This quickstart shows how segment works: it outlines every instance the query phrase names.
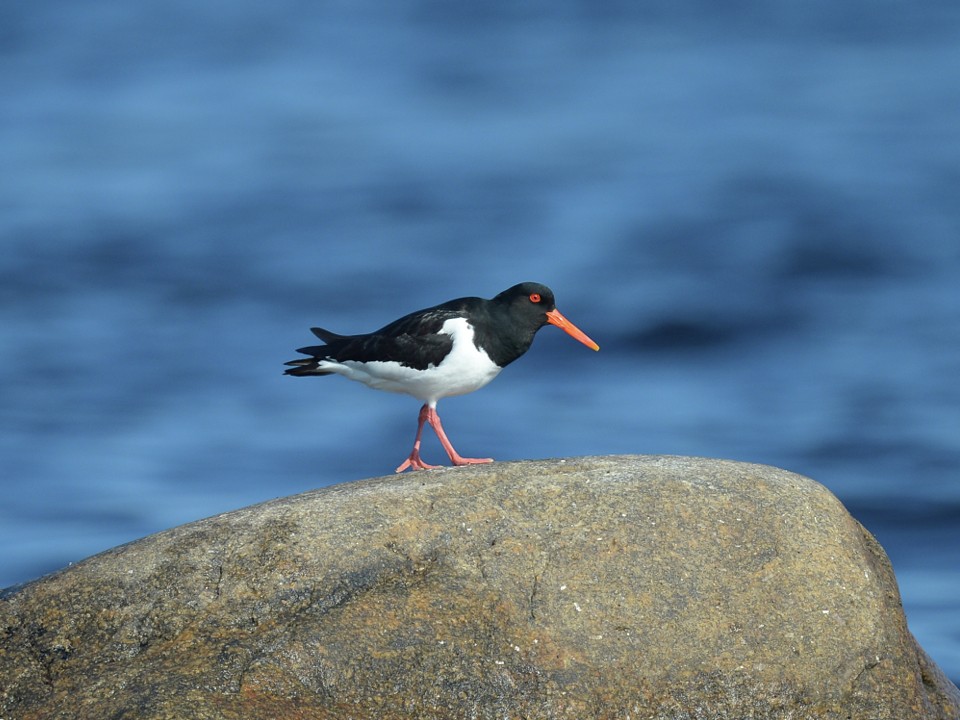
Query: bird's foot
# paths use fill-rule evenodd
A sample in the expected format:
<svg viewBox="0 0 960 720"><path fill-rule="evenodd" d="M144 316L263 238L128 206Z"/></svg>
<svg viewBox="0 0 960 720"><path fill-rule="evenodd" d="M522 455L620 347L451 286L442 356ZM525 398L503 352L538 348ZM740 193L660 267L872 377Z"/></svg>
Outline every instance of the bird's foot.
<svg viewBox="0 0 960 720"><path fill-rule="evenodd" d="M421 470L435 469L442 466L425 463L420 457L418 450L415 449L411 454L401 465L396 468L396 473L400 473L408 469Z"/></svg>
<svg viewBox="0 0 960 720"><path fill-rule="evenodd" d="M408 469L419 470L426 470L439 468L443 466L429 464L425 462L420 458L419 453L413 452L401 465L396 468L396 473L401 473ZM494 460L491 458L465 458L458 455L451 458L453 465L458 466L492 463Z"/></svg>
<svg viewBox="0 0 960 720"><path fill-rule="evenodd" d="M491 463L494 461L493 458L465 458L458 455L454 456L451 456L452 463L456 466Z"/></svg>

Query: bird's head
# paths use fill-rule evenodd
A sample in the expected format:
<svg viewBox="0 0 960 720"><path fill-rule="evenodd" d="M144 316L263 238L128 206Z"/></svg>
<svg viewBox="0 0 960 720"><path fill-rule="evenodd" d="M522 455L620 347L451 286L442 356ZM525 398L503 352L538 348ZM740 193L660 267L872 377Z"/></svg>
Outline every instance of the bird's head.
<svg viewBox="0 0 960 720"><path fill-rule="evenodd" d="M547 324L555 325L580 342L594 350L599 350L599 346L577 327L563 316L556 308L554 295L551 289L544 285L533 282L524 282L503 291L494 298L494 302L507 307L509 313L518 322L531 327L534 331Z"/></svg>

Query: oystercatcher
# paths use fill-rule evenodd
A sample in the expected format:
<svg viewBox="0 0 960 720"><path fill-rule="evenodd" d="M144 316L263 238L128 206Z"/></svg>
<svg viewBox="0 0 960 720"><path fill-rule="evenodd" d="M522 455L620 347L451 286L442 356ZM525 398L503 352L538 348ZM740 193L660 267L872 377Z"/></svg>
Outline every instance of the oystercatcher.
<svg viewBox="0 0 960 720"><path fill-rule="evenodd" d="M321 328L311 328L311 332L327 344L300 348L296 351L311 357L289 361L285 375L305 376L338 374L376 389L409 394L423 402L412 452L396 470L435 468L420 459L420 446L424 423L430 423L454 466L492 462L492 458L464 458L457 453L444 432L436 408L439 399L475 391L490 382L501 370L528 350L537 331L549 322L596 351L600 347L556 310L553 291L540 283L526 282L511 287L489 300L473 297L460 298L409 314L370 334L340 335Z"/></svg>

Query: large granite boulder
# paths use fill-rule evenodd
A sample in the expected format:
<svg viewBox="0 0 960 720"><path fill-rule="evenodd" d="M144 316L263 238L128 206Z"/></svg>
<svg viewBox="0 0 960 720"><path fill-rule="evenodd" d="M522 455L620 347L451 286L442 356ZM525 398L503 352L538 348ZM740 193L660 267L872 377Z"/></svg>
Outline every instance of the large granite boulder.
<svg viewBox="0 0 960 720"><path fill-rule="evenodd" d="M906 626L891 566L879 545L823 486L774 467L678 457L599 457L455 468L347 483L202 520L108 551L23 587L7 590L0 601L0 717L12 720L71 718L859 718L868 719L960 718L960 694L917 645Z"/></svg>

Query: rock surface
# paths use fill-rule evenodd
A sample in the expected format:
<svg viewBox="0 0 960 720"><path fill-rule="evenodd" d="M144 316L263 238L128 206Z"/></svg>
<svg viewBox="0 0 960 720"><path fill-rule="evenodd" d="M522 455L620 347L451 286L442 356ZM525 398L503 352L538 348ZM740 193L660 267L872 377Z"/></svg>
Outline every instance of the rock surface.
<svg viewBox="0 0 960 720"><path fill-rule="evenodd" d="M721 461L671 457L597 457L456 468L348 483L220 515L121 546L5 594L0 601L0 717L10 720L69 718L793 718L958 718L960 695L908 633L890 563L877 543L821 484L775 468Z"/></svg>

